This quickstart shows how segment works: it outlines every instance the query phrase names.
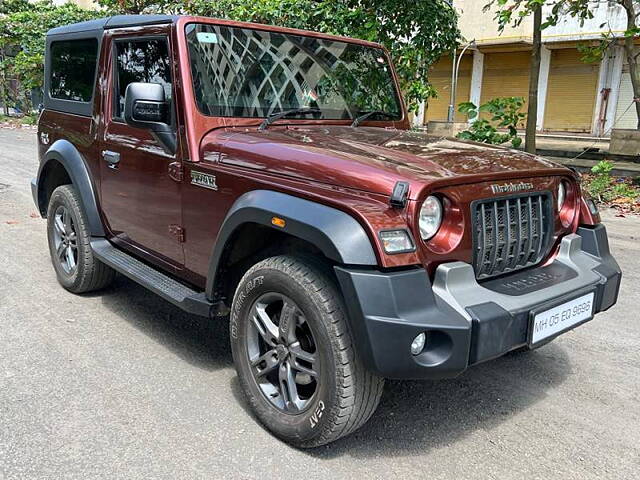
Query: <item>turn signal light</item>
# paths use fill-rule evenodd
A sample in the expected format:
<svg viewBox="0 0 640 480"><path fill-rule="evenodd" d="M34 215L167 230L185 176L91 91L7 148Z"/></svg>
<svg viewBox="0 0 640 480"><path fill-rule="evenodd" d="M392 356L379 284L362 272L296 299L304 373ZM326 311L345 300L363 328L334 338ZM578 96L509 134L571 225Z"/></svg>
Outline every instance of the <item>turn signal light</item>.
<svg viewBox="0 0 640 480"><path fill-rule="evenodd" d="M284 228L286 224L286 222L283 218L277 217L272 217L271 222L274 226L276 226L280 228Z"/></svg>
<svg viewBox="0 0 640 480"><path fill-rule="evenodd" d="M390 231L383 231L379 232L379 236L386 253L393 254L412 252L416 249L412 240L407 231L403 230L392 230Z"/></svg>

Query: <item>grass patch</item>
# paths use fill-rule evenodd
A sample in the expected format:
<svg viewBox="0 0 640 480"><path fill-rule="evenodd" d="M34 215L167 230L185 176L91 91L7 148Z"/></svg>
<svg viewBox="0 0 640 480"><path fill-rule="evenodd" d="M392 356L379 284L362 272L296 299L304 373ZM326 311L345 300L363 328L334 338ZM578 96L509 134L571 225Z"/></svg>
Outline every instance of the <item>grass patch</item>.
<svg viewBox="0 0 640 480"><path fill-rule="evenodd" d="M616 208L624 213L640 213L640 188L638 185L640 178L633 179L625 177L618 177L610 175L615 165L611 161L606 160L601 161L592 168L590 173L582 175L582 185L584 190L598 203L603 206Z"/></svg>
<svg viewBox="0 0 640 480"><path fill-rule="evenodd" d="M24 126L30 127L31 126L36 126L38 118L38 114L32 114L17 116L8 116L0 113L0 126L12 128L18 128Z"/></svg>

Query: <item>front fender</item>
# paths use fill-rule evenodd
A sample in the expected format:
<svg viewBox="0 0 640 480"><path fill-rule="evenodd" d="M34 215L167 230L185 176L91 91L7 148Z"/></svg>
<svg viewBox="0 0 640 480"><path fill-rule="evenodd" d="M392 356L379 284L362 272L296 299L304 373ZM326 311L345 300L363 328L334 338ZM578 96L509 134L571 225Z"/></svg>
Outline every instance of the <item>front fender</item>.
<svg viewBox="0 0 640 480"><path fill-rule="evenodd" d="M321 250L326 257L338 263L345 265L376 266L378 263L369 238L363 227L350 215L334 208L297 197L273 191L263 190L257 190L246 193L237 199L230 209L220 230L214 246L207 278L206 292L209 296L213 295L219 263L228 240L232 237L234 231L243 224L254 223L276 229L309 242ZM284 228L274 227L271 220L274 216L285 218L286 224Z"/></svg>
<svg viewBox="0 0 640 480"><path fill-rule="evenodd" d="M71 142L61 139L52 144L45 154L39 168L36 184L38 207L44 217L47 208L46 199L45 181L47 172L51 166L51 162L58 162L64 167L71 181L81 197L82 203L92 236L103 237L105 233L99 213L94 189L88 169L82 156Z"/></svg>

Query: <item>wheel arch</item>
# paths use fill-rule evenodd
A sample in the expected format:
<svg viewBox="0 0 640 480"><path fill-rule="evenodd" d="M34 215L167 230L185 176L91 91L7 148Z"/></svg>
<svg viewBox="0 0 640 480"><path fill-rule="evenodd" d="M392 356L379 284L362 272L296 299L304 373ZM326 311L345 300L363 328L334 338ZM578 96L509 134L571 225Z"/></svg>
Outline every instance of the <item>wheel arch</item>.
<svg viewBox="0 0 640 480"><path fill-rule="evenodd" d="M222 273L230 260L239 261L243 258L233 258L233 250L239 238L247 238L247 233L252 234L259 245L255 248L255 243L247 249L245 258L270 245L263 234L268 234L271 239L278 239L274 252L281 253L285 239L289 240L306 253L322 255L335 264L369 266L376 266L378 262L371 242L363 227L349 214L328 206L279 192L264 190L256 190L246 193L237 199L228 212L216 239L210 259L206 287L206 295L212 300L216 299L223 277ZM272 221L274 217L283 219L286 224L282 227L275 226Z"/></svg>
<svg viewBox="0 0 640 480"><path fill-rule="evenodd" d="M37 183L37 192L38 208L42 216L46 217L47 207L51 194L59 185L72 184L77 191L82 201L82 205L92 236L101 237L105 235L97 204L95 192L87 166L81 154L72 143L64 139L60 139L53 143L44 155L38 174Z"/></svg>

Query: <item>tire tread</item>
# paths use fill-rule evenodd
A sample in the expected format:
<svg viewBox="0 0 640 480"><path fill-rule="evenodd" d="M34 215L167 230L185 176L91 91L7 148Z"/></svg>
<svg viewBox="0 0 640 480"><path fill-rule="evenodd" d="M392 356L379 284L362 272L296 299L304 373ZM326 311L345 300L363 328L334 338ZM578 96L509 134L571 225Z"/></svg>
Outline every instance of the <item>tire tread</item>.
<svg viewBox="0 0 640 480"><path fill-rule="evenodd" d="M348 327L344 305L340 294L331 276L327 265L311 257L296 257L288 255L282 255L268 258L256 264L247 271L240 284L259 270L272 269L285 273L308 290L325 318L330 322L330 332L336 359L336 403L330 412L329 420L324 422L320 434L298 446L305 448L315 447L332 442L357 430L369 419L376 409L383 391L384 379L374 375L366 369L356 354Z"/></svg>

